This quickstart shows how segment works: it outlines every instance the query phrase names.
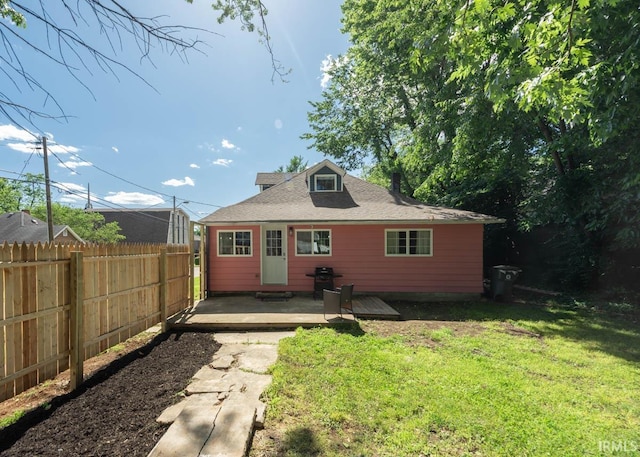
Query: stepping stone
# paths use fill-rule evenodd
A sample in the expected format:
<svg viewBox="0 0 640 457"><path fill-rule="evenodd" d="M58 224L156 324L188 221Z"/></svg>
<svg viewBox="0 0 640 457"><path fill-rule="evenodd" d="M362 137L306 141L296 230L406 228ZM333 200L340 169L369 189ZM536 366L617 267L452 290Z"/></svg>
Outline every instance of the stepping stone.
<svg viewBox="0 0 640 457"><path fill-rule="evenodd" d="M211 380L222 379L226 374L226 372L221 370L215 369L207 365L202 367L193 377L193 379L198 380Z"/></svg>
<svg viewBox="0 0 640 457"><path fill-rule="evenodd" d="M166 408L155 421L161 424L172 424L177 418L183 410L183 409L189 405L197 405L195 406L204 405L217 406L220 402L219 394L215 393L211 394L202 394L190 396L177 403Z"/></svg>
<svg viewBox="0 0 640 457"><path fill-rule="evenodd" d="M232 366L235 361L234 355L222 355L224 356L215 357L210 365L211 368L218 369L228 369Z"/></svg>
<svg viewBox="0 0 640 457"><path fill-rule="evenodd" d="M253 435L253 430L256 414L256 408L254 403L249 403L242 401L234 401L227 399L223 404L222 408L216 418L212 433L200 451L200 456L215 457L243 457L247 455L251 439Z"/></svg>
<svg viewBox="0 0 640 457"><path fill-rule="evenodd" d="M180 457L197 456L201 455L201 450L211 435L217 417L221 410L221 406L209 407L208 408L201 405L187 405L148 455L148 457Z"/></svg>
<svg viewBox="0 0 640 457"><path fill-rule="evenodd" d="M246 349L243 353L238 354L237 358L238 362L238 368L256 373L266 374L268 370L277 360L277 346L271 345L252 345Z"/></svg>
<svg viewBox="0 0 640 457"><path fill-rule="evenodd" d="M236 382L232 379L220 379L218 380L198 380L188 385L186 389L186 394L190 395L208 393L230 392L236 386Z"/></svg>
<svg viewBox="0 0 640 457"><path fill-rule="evenodd" d="M254 427L258 429L263 429L266 418L266 404L260 401L256 409L256 417Z"/></svg>

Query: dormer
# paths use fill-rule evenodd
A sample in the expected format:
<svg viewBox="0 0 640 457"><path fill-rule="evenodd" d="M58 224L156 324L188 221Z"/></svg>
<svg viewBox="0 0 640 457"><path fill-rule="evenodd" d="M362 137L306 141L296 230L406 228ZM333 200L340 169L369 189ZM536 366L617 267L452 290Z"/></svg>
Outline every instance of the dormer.
<svg viewBox="0 0 640 457"><path fill-rule="evenodd" d="M287 180L291 178L291 173L277 172L267 173L263 172L259 172L257 175L255 184L259 186L261 192L271 187Z"/></svg>
<svg viewBox="0 0 640 457"><path fill-rule="evenodd" d="M346 172L328 160L325 160L310 168L306 172L307 178L306 180L309 192L341 192L343 189L343 178Z"/></svg>

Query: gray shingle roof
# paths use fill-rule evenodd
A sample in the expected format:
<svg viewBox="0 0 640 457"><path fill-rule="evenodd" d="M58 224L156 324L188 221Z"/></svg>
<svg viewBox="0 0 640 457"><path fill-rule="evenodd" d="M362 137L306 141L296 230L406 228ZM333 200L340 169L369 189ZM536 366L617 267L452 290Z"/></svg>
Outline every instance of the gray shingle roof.
<svg viewBox="0 0 640 457"><path fill-rule="evenodd" d="M125 236L125 242L132 243L167 243L170 226L169 228L172 209L154 209L150 210L136 209L106 209L100 208L92 210L103 215L106 223L117 222L121 229L120 234Z"/></svg>
<svg viewBox="0 0 640 457"><path fill-rule="evenodd" d="M18 212L7 213L0 215L0 243L6 242L11 243L17 242L20 243L44 243L48 242L48 229L47 222L41 220L23 211L16 211ZM66 225L53 225L53 232L54 240L66 230L68 231L69 235L82 242L83 240L79 237Z"/></svg>
<svg viewBox="0 0 640 457"><path fill-rule="evenodd" d="M256 178L255 185L274 185L279 183L285 180L285 173L281 172L273 172L269 173L265 172L258 172Z"/></svg>
<svg viewBox="0 0 640 457"><path fill-rule="evenodd" d="M347 174L343 177L343 192L319 192L309 193L306 182L308 175L306 171L293 175L290 179L276 185L244 201L218 210L198 221L207 224L217 224L275 222L303 223L390 222L465 223L495 223L503 221L492 216L460 210L427 205L414 199L391 191Z"/></svg>

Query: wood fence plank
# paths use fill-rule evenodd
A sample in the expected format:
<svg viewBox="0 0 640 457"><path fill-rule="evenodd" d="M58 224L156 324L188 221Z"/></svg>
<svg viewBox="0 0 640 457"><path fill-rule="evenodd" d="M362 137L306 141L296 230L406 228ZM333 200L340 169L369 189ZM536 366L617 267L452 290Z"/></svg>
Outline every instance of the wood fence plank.
<svg viewBox="0 0 640 457"><path fill-rule="evenodd" d="M84 360L83 355L83 303L84 297L83 284L84 280L83 273L83 269L82 252L73 252L71 259L71 273L70 277L71 289L71 300L70 323L71 338L70 353L70 386L73 391L83 382L83 376L84 375L83 364Z"/></svg>
<svg viewBox="0 0 640 457"><path fill-rule="evenodd" d="M8 382L2 382L6 379L8 370L6 359L6 330L7 324L0 324L0 341L4 346L0 349L0 402L9 398L9 389ZM11 270L3 268L0 272L0 319L4 320L12 316L8 316L9 311L5 288L6 277L11 274ZM0 244L0 263L4 265L11 260L6 258L9 251L9 246L5 243Z"/></svg>
<svg viewBox="0 0 640 457"><path fill-rule="evenodd" d="M68 368L74 369L74 376L78 376L78 364L82 365L84 358L97 353L142 331L158 322L166 323L166 317L189 305L189 246L152 244L92 245L64 245L49 243L34 245L0 244L0 341L3 345L0 351L0 399L8 398ZM83 252L82 277L73 280L82 283L82 291L71 285L72 271L71 263L72 251ZM76 306L72 314L71 305L75 300ZM82 322L82 328L76 328L77 322Z"/></svg>
<svg viewBox="0 0 640 457"><path fill-rule="evenodd" d="M37 296L38 288L33 286L37 284L37 268L34 264L36 259L36 244L26 245L27 261L33 265L26 268L26 280L23 284L23 291L28 289L26 302L24 308L27 315L37 311ZM26 328L25 336L26 340L23 345L24 368L38 364L38 323L36 318L25 322ZM37 370L33 370L27 375L25 375L25 390L38 384Z"/></svg>

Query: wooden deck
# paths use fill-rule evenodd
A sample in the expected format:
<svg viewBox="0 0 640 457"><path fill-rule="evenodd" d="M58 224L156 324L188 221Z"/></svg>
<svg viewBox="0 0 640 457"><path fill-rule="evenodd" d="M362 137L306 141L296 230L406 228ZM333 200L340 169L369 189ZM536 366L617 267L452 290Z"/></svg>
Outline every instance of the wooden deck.
<svg viewBox="0 0 640 457"><path fill-rule="evenodd" d="M372 296L363 296L361 297L357 297L353 299L353 310L357 318L391 320L398 320L402 317L398 312L378 297Z"/></svg>
<svg viewBox="0 0 640 457"><path fill-rule="evenodd" d="M167 321L169 328L185 330L255 329L288 329L292 328L326 326L355 320L354 316L345 312L342 316L327 314L325 319L322 300L315 300L310 296L295 296L286 299L268 300L246 295L234 295L209 298L198 302L195 306L170 317ZM377 296L355 296L353 302L355 317L365 319L378 319L399 320L401 315Z"/></svg>

